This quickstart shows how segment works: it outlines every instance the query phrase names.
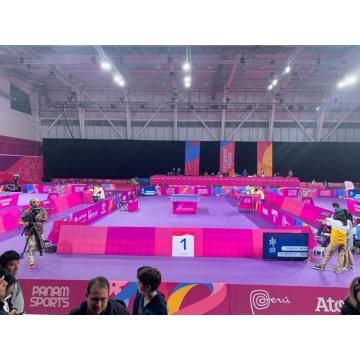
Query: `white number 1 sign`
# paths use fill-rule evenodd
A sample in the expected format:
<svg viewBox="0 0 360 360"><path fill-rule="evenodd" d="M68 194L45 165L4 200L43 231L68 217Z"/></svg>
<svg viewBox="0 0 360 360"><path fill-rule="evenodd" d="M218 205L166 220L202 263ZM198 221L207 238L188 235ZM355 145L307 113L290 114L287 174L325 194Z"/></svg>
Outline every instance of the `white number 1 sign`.
<svg viewBox="0 0 360 360"><path fill-rule="evenodd" d="M183 235L173 235L172 238L172 256L184 256L193 257L194 255L194 235L189 234L185 234Z"/></svg>

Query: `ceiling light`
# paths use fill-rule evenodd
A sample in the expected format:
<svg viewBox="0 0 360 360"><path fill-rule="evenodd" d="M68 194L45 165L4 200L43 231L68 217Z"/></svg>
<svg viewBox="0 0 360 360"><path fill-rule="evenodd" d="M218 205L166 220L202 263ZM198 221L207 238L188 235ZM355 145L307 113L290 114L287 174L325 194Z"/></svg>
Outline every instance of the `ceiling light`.
<svg viewBox="0 0 360 360"><path fill-rule="evenodd" d="M275 78L272 83L273 86L276 86L278 82L277 78L276 80Z"/></svg>
<svg viewBox="0 0 360 360"><path fill-rule="evenodd" d="M113 80L120 86L122 87L125 86L125 82L122 76L118 75L115 75Z"/></svg>
<svg viewBox="0 0 360 360"><path fill-rule="evenodd" d="M191 69L191 65L188 61L184 63L182 67L184 71L189 71Z"/></svg>
<svg viewBox="0 0 360 360"><path fill-rule="evenodd" d="M342 88L347 85L343 82L339 82L337 85L338 88Z"/></svg>
<svg viewBox="0 0 360 360"><path fill-rule="evenodd" d="M288 65L285 69L285 73L288 74L290 73L291 69L290 65L289 67Z"/></svg>
<svg viewBox="0 0 360 360"><path fill-rule="evenodd" d="M351 85L357 82L358 79L357 78L355 75L352 75L345 79L345 83L348 85Z"/></svg>
<svg viewBox="0 0 360 360"><path fill-rule="evenodd" d="M268 87L269 92L271 89L272 91L273 86L271 83Z"/></svg>
<svg viewBox="0 0 360 360"><path fill-rule="evenodd" d="M320 106L317 106L316 109L316 111L319 111L320 110Z"/></svg>
<svg viewBox="0 0 360 360"><path fill-rule="evenodd" d="M104 61L102 62L101 63L101 68L106 71L110 71L111 69L112 68L110 63L105 61Z"/></svg>

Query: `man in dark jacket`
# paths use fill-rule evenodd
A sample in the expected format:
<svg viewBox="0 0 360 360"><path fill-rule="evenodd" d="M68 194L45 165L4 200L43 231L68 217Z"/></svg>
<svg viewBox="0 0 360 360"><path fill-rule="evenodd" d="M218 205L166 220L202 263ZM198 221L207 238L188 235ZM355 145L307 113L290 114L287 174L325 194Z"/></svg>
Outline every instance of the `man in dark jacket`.
<svg viewBox="0 0 360 360"><path fill-rule="evenodd" d="M135 299L133 306L133 315L167 315L168 313L166 301L164 297L161 293L157 291L161 283L161 273L157 269L149 267L144 267L138 274L138 293Z"/></svg>
<svg viewBox="0 0 360 360"><path fill-rule="evenodd" d="M129 315L129 313L124 305L124 303L119 301L109 299L109 295L110 287L108 280L104 277L98 277L89 281L87 288L86 297L86 301L82 302L79 308L73 309L70 313L70 315Z"/></svg>

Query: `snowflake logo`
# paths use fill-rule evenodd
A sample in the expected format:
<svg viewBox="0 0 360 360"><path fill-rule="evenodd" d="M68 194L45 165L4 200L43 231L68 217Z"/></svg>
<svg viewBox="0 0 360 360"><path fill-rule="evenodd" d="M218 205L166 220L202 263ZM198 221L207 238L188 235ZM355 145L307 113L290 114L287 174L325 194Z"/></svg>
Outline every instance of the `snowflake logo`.
<svg viewBox="0 0 360 360"><path fill-rule="evenodd" d="M271 237L270 241L269 239L269 243L273 248L277 242L275 238Z"/></svg>

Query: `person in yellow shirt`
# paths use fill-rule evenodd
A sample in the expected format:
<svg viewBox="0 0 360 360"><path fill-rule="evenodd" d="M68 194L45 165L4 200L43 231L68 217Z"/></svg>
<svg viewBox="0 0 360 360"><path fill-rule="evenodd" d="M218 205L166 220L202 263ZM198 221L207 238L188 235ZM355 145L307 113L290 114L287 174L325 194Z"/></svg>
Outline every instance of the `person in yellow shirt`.
<svg viewBox="0 0 360 360"><path fill-rule="evenodd" d="M330 243L326 249L325 255L320 264L313 267L313 269L317 270L324 271L327 264L336 250L338 252L338 256L336 268L336 272L337 274L341 273L343 269L344 259L346 249L347 237L347 233L349 232L349 228L345 212L335 212L332 218L327 218L324 222L327 226L331 226Z"/></svg>

